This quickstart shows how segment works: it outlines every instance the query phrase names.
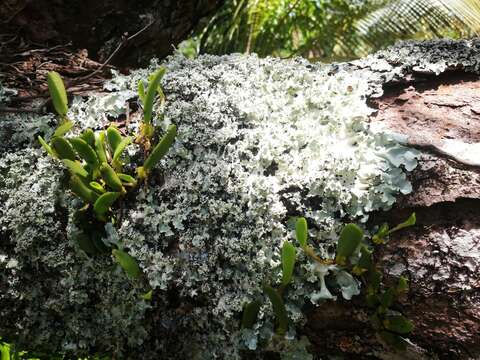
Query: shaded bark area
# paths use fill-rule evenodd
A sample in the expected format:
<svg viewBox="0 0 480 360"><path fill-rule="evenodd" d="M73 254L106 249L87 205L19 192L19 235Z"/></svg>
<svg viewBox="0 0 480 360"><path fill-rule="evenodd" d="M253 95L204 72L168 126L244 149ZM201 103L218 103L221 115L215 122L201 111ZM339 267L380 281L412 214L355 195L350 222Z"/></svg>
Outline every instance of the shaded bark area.
<svg viewBox="0 0 480 360"><path fill-rule="evenodd" d="M134 40L125 45L112 61L113 64L123 66L145 64L154 56L162 58L171 53L174 46L186 38L203 17L207 16L219 8L223 0L141 0L137 1L125 0L116 1L108 0L54 0L7 0L0 5L0 33L16 32L29 41L49 45L64 44L71 41L76 48L86 48L91 58L103 62L121 41L124 36L130 36L144 29Z"/></svg>
<svg viewBox="0 0 480 360"><path fill-rule="evenodd" d="M412 344L405 353L400 354L383 349L368 322L369 310L361 299L351 303L329 303L311 312L305 332L310 338L316 353L335 353L358 359L380 358L385 359L416 359L429 358L452 359L477 359L480 355L480 236L480 167L464 165L444 155L435 147L447 139L453 139L461 143L474 144L480 141L479 89L480 83L478 76L455 71L438 76L415 76L413 81L403 84L386 84L384 96L370 101L378 110L371 119L372 124L382 123L397 134L402 134L422 151L417 168L409 174L413 187L412 193L399 198L394 208L387 212L374 214L371 219L371 225L387 222L393 224L401 222L415 210L417 217L417 226L394 235L377 254L387 282L394 282L401 274L410 280L409 293L400 300L399 309L415 323L415 329L410 337Z"/></svg>

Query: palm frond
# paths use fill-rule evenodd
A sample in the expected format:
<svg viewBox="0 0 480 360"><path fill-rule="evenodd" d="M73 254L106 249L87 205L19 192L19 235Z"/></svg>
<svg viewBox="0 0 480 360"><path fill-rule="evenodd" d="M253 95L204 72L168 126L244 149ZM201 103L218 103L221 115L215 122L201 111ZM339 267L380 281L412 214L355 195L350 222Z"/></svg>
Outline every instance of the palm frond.
<svg viewBox="0 0 480 360"><path fill-rule="evenodd" d="M476 34L480 33L480 0L438 0L444 7L450 10L452 14L454 14L470 27L471 30Z"/></svg>
<svg viewBox="0 0 480 360"><path fill-rule="evenodd" d="M442 37L467 37L480 32L480 0L290 0L226 0L223 7L210 22L200 35L200 51L214 53L247 52L256 52L260 55L272 55L286 57L297 55L326 61L355 58L389 45L401 39L426 39Z"/></svg>
<svg viewBox="0 0 480 360"><path fill-rule="evenodd" d="M454 32L463 35L472 31L472 29L466 26L465 17L456 12L452 11L441 2L437 0L395 0L389 2L371 13L366 17L358 22L356 26L361 41L365 42L365 44L359 44L361 49L365 49L369 47L376 48L381 47L382 43L395 41L396 40L420 37L425 38L442 37L447 32Z"/></svg>

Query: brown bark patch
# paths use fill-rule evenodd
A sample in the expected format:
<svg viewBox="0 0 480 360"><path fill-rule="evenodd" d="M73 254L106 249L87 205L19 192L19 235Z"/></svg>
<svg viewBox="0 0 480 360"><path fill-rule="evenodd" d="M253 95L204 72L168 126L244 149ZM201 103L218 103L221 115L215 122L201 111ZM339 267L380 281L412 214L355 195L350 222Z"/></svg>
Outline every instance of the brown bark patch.
<svg viewBox="0 0 480 360"><path fill-rule="evenodd" d="M389 88L383 97L374 101L379 113L371 120L375 122L380 122L391 129L418 141L427 140L427 141L449 139L457 139L469 143L480 142L480 83L478 76L465 74L457 75L448 74L419 84L413 84L406 88Z"/></svg>

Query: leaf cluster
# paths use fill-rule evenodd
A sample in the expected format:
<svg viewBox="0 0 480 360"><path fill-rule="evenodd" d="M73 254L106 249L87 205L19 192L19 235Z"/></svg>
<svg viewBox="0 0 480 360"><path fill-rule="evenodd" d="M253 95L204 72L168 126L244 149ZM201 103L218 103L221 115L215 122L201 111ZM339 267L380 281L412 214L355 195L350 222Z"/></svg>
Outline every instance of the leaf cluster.
<svg viewBox="0 0 480 360"><path fill-rule="evenodd" d="M73 122L67 118L68 108L68 100L64 84L59 74L51 71L47 76L50 95L55 108L60 118L60 123L49 142L39 136L38 140L47 153L55 159L60 160L69 171L69 188L83 203L82 208L76 211L74 219L82 231L77 237L77 241L81 249L90 255L102 254L110 250L102 240L105 222L115 224L115 208L126 195L136 189L141 181L145 181L148 175L158 162L165 156L175 140L176 134L176 125L170 125L164 135L152 150L142 165L137 167L135 175L123 171L127 164L130 170L135 164L129 164L129 158L125 154L126 147L133 142L132 137L123 135L116 127L110 125L107 129L95 132L91 129L87 129L77 137L66 137L67 133L73 128ZM141 127L140 142L145 141L149 144L154 132L152 121L153 105L156 94L160 91L163 97L159 83L166 69L162 68L153 75L148 88L147 93L140 96L144 104L144 120ZM141 271L135 259L118 247L112 249L112 255L131 278L139 278Z"/></svg>
<svg viewBox="0 0 480 360"><path fill-rule="evenodd" d="M373 328L385 343L399 350L404 350L406 345L405 337L413 330L413 323L397 310L393 310L395 303L402 293L408 290L408 282L404 277L400 277L396 286L385 288L382 283L383 274L379 269L375 261L373 252L365 241L363 229L352 223L344 225L337 242L336 255L334 260L323 259L318 256L314 248L308 244L308 225L305 218L301 217L296 220L295 229L296 239L300 247L308 258L322 266L329 265L334 265L360 278L366 286L366 304L373 309L370 319ZM264 292L271 302L275 316L275 331L278 336L284 336L288 329L289 320L283 297L288 285L292 280L294 272L296 259L296 248L291 242L285 241L281 250L282 280L278 288L268 285L264 285ZM372 238L370 243L374 246L385 243L385 239L394 232L415 225L417 219L414 212L407 220L390 229L388 224L383 224ZM257 299L247 304L244 309L242 320L242 328L254 328L262 302Z"/></svg>

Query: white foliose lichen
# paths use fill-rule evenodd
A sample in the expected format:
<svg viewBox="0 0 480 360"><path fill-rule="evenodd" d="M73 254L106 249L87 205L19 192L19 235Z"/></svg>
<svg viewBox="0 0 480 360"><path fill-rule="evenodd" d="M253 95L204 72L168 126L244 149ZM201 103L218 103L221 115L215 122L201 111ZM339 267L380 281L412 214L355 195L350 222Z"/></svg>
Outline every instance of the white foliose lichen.
<svg viewBox="0 0 480 360"><path fill-rule="evenodd" d="M293 237L287 221L293 216L305 216L311 225L310 241L323 257L332 257L338 232L346 220L365 222L370 211L390 208L397 194L412 191L403 169L410 170L416 165L416 151L401 146L386 134L370 132L368 118L372 111L367 105L365 96L372 86L366 78L343 69L332 75L332 66L313 65L303 60L288 61L252 56L231 55L227 56L203 56L193 61L176 56L169 59L163 85L167 98L162 119L156 125L165 128L170 122L178 125L178 136L173 148L151 176L149 187L140 189L135 200L127 204L116 229L119 239L138 260L155 294L153 308L147 315L145 302L139 300L138 290L123 277L121 272L109 270L110 259L92 260L83 255L69 238L72 198L67 196L61 170L41 152L31 147L13 152L0 160L0 183L13 182L8 186L2 186L1 197L10 204L2 209L0 224L6 243L0 245L2 280L9 284L0 298L1 302L11 304L17 320L28 314L18 325L28 328L24 341L34 340L33 344L46 343L59 350L101 349L127 353L140 343L144 358L236 359L240 357L239 348L253 348L273 335L273 314L267 299L259 312L260 320L252 332L239 332L239 316L245 303L262 296L262 284L266 281L277 285L280 279L280 249L284 241ZM321 273L299 252L295 278L284 298L290 317L297 325L303 322L302 306L307 302L321 305L325 294L348 299L359 293L358 282L333 266ZM123 102L133 97L139 79L145 79L157 64L127 76L117 75L106 87L112 93L75 102L69 115L76 123L76 132L89 126L99 131L110 117L123 113ZM44 284L35 284L26 269L43 268ZM14 269L5 267L11 257L18 262ZM55 316L39 308L49 303ZM60 335L55 333L59 324L66 329ZM138 117L132 119L131 129L137 128ZM13 304L20 297L24 308ZM60 209L67 213L61 217L55 216ZM4 332L11 325L0 325ZM288 336L295 336L293 326Z"/></svg>

